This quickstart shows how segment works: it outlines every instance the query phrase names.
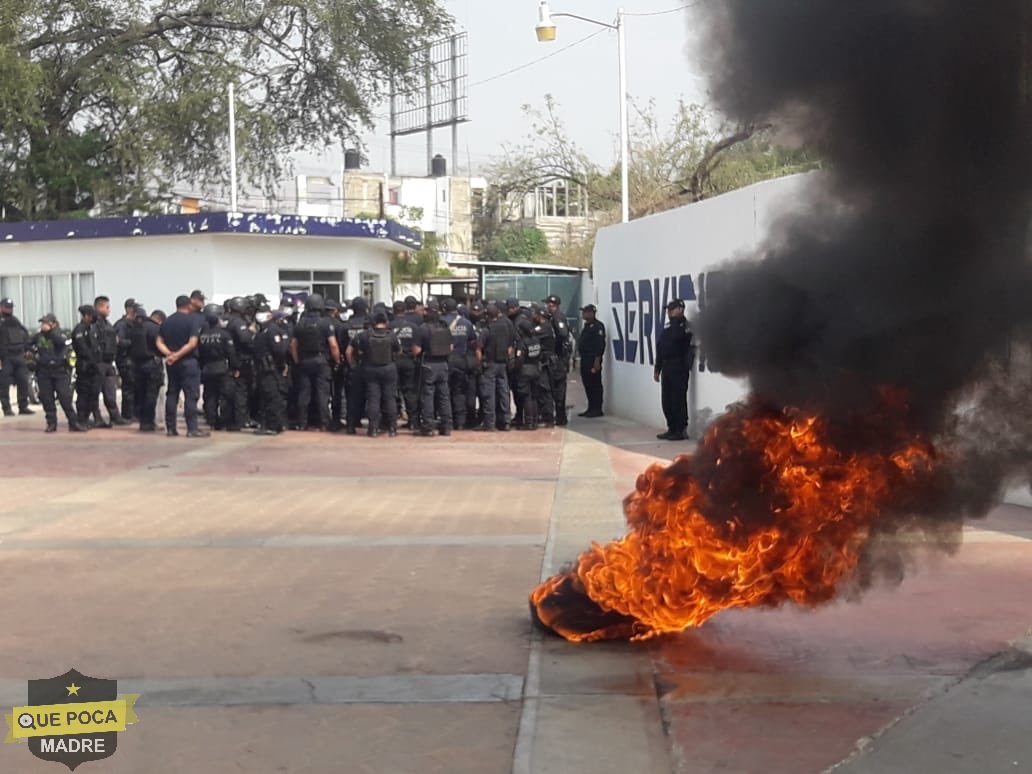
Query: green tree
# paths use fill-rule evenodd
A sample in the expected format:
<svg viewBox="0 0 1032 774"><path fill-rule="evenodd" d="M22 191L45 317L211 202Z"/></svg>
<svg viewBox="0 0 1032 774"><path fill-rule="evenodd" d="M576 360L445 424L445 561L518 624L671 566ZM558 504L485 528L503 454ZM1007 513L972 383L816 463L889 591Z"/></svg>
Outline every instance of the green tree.
<svg viewBox="0 0 1032 774"><path fill-rule="evenodd" d="M200 184L227 182L228 83L237 83L237 125L241 176L269 188L282 171L282 157L299 148L351 142L371 123L371 108L388 92L390 82L416 85L420 52L448 29L450 18L437 0L234 0L35 0L4 0L0 9L0 203L9 217L52 218L72 215L99 206L111 213L147 207L170 181L187 180Z"/></svg>
<svg viewBox="0 0 1032 774"><path fill-rule="evenodd" d="M429 279L436 276L449 276L450 272L446 267L441 265L439 249L440 243L439 237L433 233L423 233L422 238L422 246L419 250L400 253L392 259L392 283L396 289L401 284L416 284L422 286Z"/></svg>
<svg viewBox="0 0 1032 774"><path fill-rule="evenodd" d="M519 263L545 262L551 254L545 235L540 229L533 227L526 227L516 224L503 224L493 235L484 246L480 254L480 260Z"/></svg>

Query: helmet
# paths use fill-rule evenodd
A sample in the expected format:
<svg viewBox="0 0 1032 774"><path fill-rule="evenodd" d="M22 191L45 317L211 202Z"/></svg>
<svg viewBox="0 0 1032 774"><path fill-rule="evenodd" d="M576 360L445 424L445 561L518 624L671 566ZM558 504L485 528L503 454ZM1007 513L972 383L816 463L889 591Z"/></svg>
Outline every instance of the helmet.
<svg viewBox="0 0 1032 774"><path fill-rule="evenodd" d="M457 309L457 303L455 299L450 297L446 297L441 300L441 307L444 312L455 312Z"/></svg>
<svg viewBox="0 0 1032 774"><path fill-rule="evenodd" d="M208 304L203 309L203 315L206 321L211 325L218 325L222 310L217 304Z"/></svg>
<svg viewBox="0 0 1032 774"><path fill-rule="evenodd" d="M241 297L237 296L229 299L226 303L226 308L228 312L242 313L245 309L245 300Z"/></svg>
<svg viewBox="0 0 1032 774"><path fill-rule="evenodd" d="M311 294L308 298L305 305L307 310L320 312L325 310L326 306L323 296L319 294Z"/></svg>
<svg viewBox="0 0 1032 774"><path fill-rule="evenodd" d="M368 304L365 298L361 296L358 296L351 300L351 309L358 313L365 313L368 309Z"/></svg>

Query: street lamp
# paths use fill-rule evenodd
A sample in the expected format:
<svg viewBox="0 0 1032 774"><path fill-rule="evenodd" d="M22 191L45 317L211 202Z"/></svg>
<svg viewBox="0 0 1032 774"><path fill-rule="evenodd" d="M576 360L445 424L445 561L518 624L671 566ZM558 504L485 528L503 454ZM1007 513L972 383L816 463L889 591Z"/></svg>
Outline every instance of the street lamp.
<svg viewBox="0 0 1032 774"><path fill-rule="evenodd" d="M236 213L238 205L237 160L236 135L235 106L235 86L232 80L228 84L228 106L229 140L231 186L230 197L230 212ZM267 71L261 75L256 75L241 85L246 87L258 79L280 73L289 69L289 65L280 65Z"/></svg>
<svg viewBox="0 0 1032 774"><path fill-rule="evenodd" d="M614 23L608 23L570 13L551 13L547 0L541 0L539 7L539 20L535 30L538 42L554 42L557 36L557 29L552 19L558 17L568 17L615 30L618 37L621 158L621 206L622 222L629 222L629 143L626 68L626 57L624 23L624 10L619 9Z"/></svg>

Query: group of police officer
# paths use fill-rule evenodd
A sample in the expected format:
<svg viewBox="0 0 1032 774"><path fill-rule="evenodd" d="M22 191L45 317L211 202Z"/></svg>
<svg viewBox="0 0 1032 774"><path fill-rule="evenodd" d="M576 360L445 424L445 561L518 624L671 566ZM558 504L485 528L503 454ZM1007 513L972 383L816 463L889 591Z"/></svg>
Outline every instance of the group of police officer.
<svg viewBox="0 0 1032 774"><path fill-rule="evenodd" d="M357 433L365 417L367 435L397 435L401 419L405 428L426 436L451 434L453 430L503 431L567 425L566 388L574 340L557 295L536 304L474 302L461 305L449 297L425 303L411 296L391 307L356 298L346 305L311 294L301 309L271 308L264 296L234 297L221 305L209 304L200 290L176 299L177 313L148 312L132 298L125 301L123 317L112 323L110 299L102 296L79 308L80 320L68 337L52 314L40 319L40 332L32 336L18 323L21 333L8 339L9 361L25 361L12 353L25 349L35 369L49 433L57 429L57 407L63 408L71 431L138 422L141 432L156 432L157 399L167 373L166 432L176 436L176 405L182 392L189 436L206 436L196 423L197 403L203 393L203 414L211 430L238 431L246 427L271 436L288 429ZM15 375L21 413L31 413L19 377ZM116 400L121 380L121 406Z"/></svg>

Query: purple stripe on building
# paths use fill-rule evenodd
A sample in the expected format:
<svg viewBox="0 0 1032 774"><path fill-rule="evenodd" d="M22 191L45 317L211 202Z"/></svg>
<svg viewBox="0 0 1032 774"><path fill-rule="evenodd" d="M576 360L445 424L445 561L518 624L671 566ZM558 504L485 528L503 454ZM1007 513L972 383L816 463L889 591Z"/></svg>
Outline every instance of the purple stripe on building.
<svg viewBox="0 0 1032 774"><path fill-rule="evenodd" d="M309 236L383 239L392 241L407 249L421 248L421 234L391 221L255 213L239 214L217 212L213 213L162 215L7 223L0 223L0 243L74 239L90 239L205 233L209 234L234 233L293 236Z"/></svg>

